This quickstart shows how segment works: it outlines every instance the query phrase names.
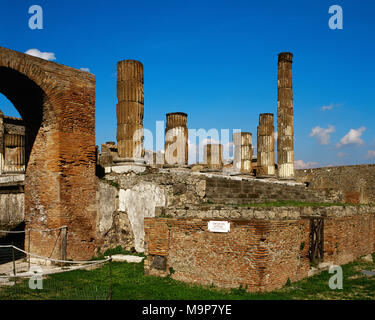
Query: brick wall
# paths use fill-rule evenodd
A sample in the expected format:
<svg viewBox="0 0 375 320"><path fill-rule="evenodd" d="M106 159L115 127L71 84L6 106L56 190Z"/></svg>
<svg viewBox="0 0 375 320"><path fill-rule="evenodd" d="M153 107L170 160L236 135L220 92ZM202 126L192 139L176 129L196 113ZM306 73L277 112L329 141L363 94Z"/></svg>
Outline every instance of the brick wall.
<svg viewBox="0 0 375 320"><path fill-rule="evenodd" d="M310 265L308 254L309 246L310 220L306 218L291 220L245 219L227 219L230 223L230 233L217 233L209 232L207 226L209 219L199 218L145 218L145 227L146 251L148 257L145 263L145 272L150 275L165 276L172 270L172 278L186 282L230 288L242 286L247 287L249 291L256 291L271 290L282 287L289 280L296 281L308 276ZM365 214L361 215L326 218L324 238L325 260L338 264L346 263L362 255L374 252L375 233L374 214Z"/></svg>
<svg viewBox="0 0 375 320"><path fill-rule="evenodd" d="M375 203L375 164L370 164L366 165L354 165L348 166L328 167L312 169L305 169L295 170L295 177L298 182L309 182L309 189L322 190L329 188L341 191L343 195L343 201L349 203Z"/></svg>
<svg viewBox="0 0 375 320"><path fill-rule="evenodd" d="M337 264L344 264L349 262L360 256L375 252L375 215L371 214L363 214L365 215L348 217L326 218L324 221L324 243L325 261L331 261Z"/></svg>
<svg viewBox="0 0 375 320"><path fill-rule="evenodd" d="M45 229L68 225L68 238L67 257L75 259L88 259L94 254L96 237L95 166L95 78L92 74L0 47L0 90L13 104L24 120L26 133L29 140L26 146L25 213L26 228ZM31 251L36 254L60 257L60 249L55 244L55 239L49 238L47 233L32 232L31 237Z"/></svg>

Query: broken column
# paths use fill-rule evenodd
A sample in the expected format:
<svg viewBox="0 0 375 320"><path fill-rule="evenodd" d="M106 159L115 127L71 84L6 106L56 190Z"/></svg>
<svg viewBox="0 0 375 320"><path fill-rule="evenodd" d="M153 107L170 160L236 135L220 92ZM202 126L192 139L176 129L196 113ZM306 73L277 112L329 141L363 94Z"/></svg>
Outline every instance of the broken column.
<svg viewBox="0 0 375 320"><path fill-rule="evenodd" d="M209 143L204 146L204 162L208 167L210 169L221 170L223 166L223 145L221 144L213 144Z"/></svg>
<svg viewBox="0 0 375 320"><path fill-rule="evenodd" d="M261 177L264 176L271 176L275 175L275 162L274 147L275 143L273 117L273 113L264 113L259 115L259 125L257 129L257 176Z"/></svg>
<svg viewBox="0 0 375 320"><path fill-rule="evenodd" d="M253 154L252 143L252 134L249 132L233 132L234 155L233 167L236 172L247 173L252 173L252 158Z"/></svg>
<svg viewBox="0 0 375 320"><path fill-rule="evenodd" d="M293 100L292 77L292 53L286 52L278 54L278 111L277 126L278 130L277 147L278 178L282 179L294 179L294 147L293 112Z"/></svg>
<svg viewBox="0 0 375 320"><path fill-rule="evenodd" d="M143 117L144 95L144 87L143 66L141 62L133 60L124 60L117 63L117 96L118 100L117 109L117 133L118 153L120 158L125 158L136 159L144 156L143 141Z"/></svg>
<svg viewBox="0 0 375 320"><path fill-rule="evenodd" d="M182 112L176 112L174 113L168 113L166 116L165 143L165 163L171 165L188 165L188 137L187 118L187 114Z"/></svg>

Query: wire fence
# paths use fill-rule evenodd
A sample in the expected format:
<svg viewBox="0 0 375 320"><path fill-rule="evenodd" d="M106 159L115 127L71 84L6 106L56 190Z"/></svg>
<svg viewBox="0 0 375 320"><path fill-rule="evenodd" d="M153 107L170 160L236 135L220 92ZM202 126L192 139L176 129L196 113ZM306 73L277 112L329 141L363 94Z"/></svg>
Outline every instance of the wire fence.
<svg viewBox="0 0 375 320"><path fill-rule="evenodd" d="M63 259L54 259L34 254L25 249L25 233L29 231L6 231L0 230L0 300L31 300L36 299L61 300L103 300L112 299L112 261L111 257L99 260L81 261L74 261ZM41 232L48 231L49 233L52 229L47 230L36 230Z"/></svg>

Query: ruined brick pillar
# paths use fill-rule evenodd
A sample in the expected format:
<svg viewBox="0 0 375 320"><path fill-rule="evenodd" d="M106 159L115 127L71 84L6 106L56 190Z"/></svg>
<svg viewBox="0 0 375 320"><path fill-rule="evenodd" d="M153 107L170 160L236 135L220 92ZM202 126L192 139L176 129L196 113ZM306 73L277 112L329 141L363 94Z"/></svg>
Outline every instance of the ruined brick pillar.
<svg viewBox="0 0 375 320"><path fill-rule="evenodd" d="M165 163L171 165L188 165L188 138L187 117L187 113L178 112L166 114L165 144Z"/></svg>
<svg viewBox="0 0 375 320"><path fill-rule="evenodd" d="M259 125L257 129L257 176L271 176L275 175L275 160L274 147L275 143L274 138L274 134L273 113L264 113L259 115Z"/></svg>
<svg viewBox="0 0 375 320"><path fill-rule="evenodd" d="M117 63L117 96L118 100L117 109L117 131L118 153L120 158L129 158L134 159L144 157L143 140L143 119L144 97L144 85L143 66L141 62L133 60L124 60Z"/></svg>
<svg viewBox="0 0 375 320"><path fill-rule="evenodd" d="M209 143L204 146L204 163L207 164L208 168L212 169L221 170L223 166L223 145L221 144L213 144Z"/></svg>
<svg viewBox="0 0 375 320"><path fill-rule="evenodd" d="M277 112L278 110L277 126L278 130L277 149L278 177L281 179L294 179L294 141L293 118L293 100L292 77L292 53L286 52L278 54L278 105Z"/></svg>
<svg viewBox="0 0 375 320"><path fill-rule="evenodd" d="M249 132L233 132L234 155L234 159L233 166L235 171L243 173L252 173L252 158L253 154L252 141L252 134Z"/></svg>

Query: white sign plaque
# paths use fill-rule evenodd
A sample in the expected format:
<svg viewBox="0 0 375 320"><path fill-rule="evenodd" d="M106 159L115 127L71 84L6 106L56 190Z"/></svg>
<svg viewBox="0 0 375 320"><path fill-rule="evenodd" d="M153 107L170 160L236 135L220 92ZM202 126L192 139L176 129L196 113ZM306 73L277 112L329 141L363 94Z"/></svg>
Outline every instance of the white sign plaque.
<svg viewBox="0 0 375 320"><path fill-rule="evenodd" d="M208 224L208 231L213 232L229 232L230 230L230 223L227 221L209 221Z"/></svg>

